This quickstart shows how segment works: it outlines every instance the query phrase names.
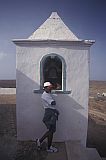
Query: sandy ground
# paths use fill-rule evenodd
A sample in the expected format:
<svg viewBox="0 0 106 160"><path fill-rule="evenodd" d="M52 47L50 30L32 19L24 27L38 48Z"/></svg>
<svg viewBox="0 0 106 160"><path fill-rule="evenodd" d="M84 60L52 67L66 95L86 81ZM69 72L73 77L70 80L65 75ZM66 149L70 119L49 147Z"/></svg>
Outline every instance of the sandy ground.
<svg viewBox="0 0 106 160"><path fill-rule="evenodd" d="M18 159L19 160L24 159L27 153L30 155L30 148L29 151L28 153L27 149L28 151L28 147L32 147L32 151L36 147L33 142L28 142L27 144L23 142L17 142L16 139L16 95L0 95L0 143L0 153L1 157L0 158L1 160L3 155L3 159L9 160L9 157L11 160L13 159ZM98 151L101 156L102 157L106 157L106 100L101 100L97 101L96 98L95 99L97 93L100 92L98 93L106 92L106 82L102 82L92 81L90 83L90 89L89 94L90 92L89 105L89 113L88 130L87 143L87 147L93 147L97 148ZM37 153L32 153L36 156L38 156ZM14 157L13 155L11 152L12 150L14 153ZM43 152L41 155L43 154L46 156ZM7 155L7 151L8 149L8 153Z"/></svg>
<svg viewBox="0 0 106 160"><path fill-rule="evenodd" d="M91 99L90 97L89 100L89 116L88 129L87 146L89 147L93 147L97 148L98 151L100 155L106 157L106 99L104 100L98 100L96 99L96 95L98 92L101 93L106 92L106 82L98 81L91 81L90 84L90 89L89 91ZM92 98L93 97L95 98Z"/></svg>

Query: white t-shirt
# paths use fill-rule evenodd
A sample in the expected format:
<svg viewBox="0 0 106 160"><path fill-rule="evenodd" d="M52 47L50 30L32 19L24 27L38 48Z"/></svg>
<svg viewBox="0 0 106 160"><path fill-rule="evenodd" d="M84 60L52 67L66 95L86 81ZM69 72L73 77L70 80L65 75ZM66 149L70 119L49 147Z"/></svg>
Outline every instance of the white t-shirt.
<svg viewBox="0 0 106 160"><path fill-rule="evenodd" d="M55 109L54 105L51 105L51 102L55 101L54 100L51 93L46 93L48 92L44 91L41 97L42 99L42 101L44 109L48 108Z"/></svg>

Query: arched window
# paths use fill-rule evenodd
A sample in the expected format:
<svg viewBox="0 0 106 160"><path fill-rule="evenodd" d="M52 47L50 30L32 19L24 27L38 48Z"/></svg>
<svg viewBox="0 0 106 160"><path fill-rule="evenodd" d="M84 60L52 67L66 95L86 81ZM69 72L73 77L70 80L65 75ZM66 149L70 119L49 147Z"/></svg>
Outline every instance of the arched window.
<svg viewBox="0 0 106 160"><path fill-rule="evenodd" d="M60 84L61 87L60 90L65 90L66 76L66 72L65 74L66 68L66 67L64 59L59 55L52 53L53 54L49 54L43 57L40 64L40 76L41 90L43 86L44 81L45 82L48 81L52 83L52 84L56 84L56 83Z"/></svg>

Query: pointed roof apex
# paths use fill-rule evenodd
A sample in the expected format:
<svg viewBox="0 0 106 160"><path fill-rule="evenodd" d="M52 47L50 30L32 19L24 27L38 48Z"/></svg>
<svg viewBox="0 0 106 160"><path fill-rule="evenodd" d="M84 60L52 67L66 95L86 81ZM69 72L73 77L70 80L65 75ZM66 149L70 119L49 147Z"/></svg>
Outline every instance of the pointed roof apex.
<svg viewBox="0 0 106 160"><path fill-rule="evenodd" d="M60 18L57 13L58 12L52 12L51 16L48 18L55 19L60 19Z"/></svg>
<svg viewBox="0 0 106 160"><path fill-rule="evenodd" d="M64 23L60 17L58 16L57 12L52 12L52 13L48 19L32 34L28 39L33 40L56 40L60 41L58 40L63 41L78 41L78 39L73 33Z"/></svg>

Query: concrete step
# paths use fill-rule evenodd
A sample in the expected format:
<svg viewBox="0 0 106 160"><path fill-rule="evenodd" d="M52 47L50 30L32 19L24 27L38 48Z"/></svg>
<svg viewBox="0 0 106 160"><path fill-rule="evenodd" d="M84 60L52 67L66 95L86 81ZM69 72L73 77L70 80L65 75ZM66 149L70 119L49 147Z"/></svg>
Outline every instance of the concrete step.
<svg viewBox="0 0 106 160"><path fill-rule="evenodd" d="M68 141L64 143L54 143L54 146L58 148L59 150L59 152L55 153L48 153L46 157L46 160L104 160L106 159L102 159L99 155L99 154L95 148L85 148L85 147L81 145L80 141L74 141L70 140L72 141Z"/></svg>
<svg viewBox="0 0 106 160"><path fill-rule="evenodd" d="M80 141L74 141L70 140L72 141L67 141L65 142L66 146L67 156L68 160L88 160L88 158L84 147L81 146Z"/></svg>
<svg viewBox="0 0 106 160"><path fill-rule="evenodd" d="M55 153L48 153L47 158L46 156L46 160L67 160L67 155L65 145L65 143L54 143L54 145L57 149L58 147L59 152Z"/></svg>
<svg viewBox="0 0 106 160"><path fill-rule="evenodd" d="M86 148L86 152L88 157L88 160L102 160L102 159L99 154L95 148Z"/></svg>
<svg viewBox="0 0 106 160"><path fill-rule="evenodd" d="M65 142L66 146L67 156L68 160L102 160L102 159L99 154L95 148L87 148L82 145L81 145L80 141L71 141L73 140Z"/></svg>

